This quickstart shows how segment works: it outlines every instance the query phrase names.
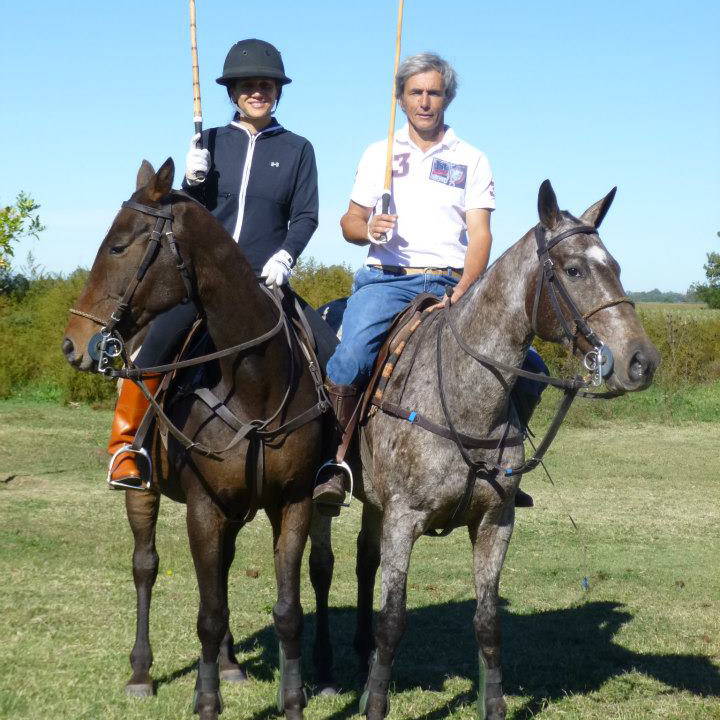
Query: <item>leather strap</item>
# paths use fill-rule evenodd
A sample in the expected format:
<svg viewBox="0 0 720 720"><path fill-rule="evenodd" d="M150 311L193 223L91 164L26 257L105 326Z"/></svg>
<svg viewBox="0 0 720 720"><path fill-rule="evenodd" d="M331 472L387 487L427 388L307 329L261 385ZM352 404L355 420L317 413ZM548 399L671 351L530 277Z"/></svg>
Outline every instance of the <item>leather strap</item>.
<svg viewBox="0 0 720 720"><path fill-rule="evenodd" d="M198 357L182 361L144 368L138 368L134 366L112 371L108 374L112 377L139 379L147 375L152 375L199 365L217 359L240 353L259 346L270 340L283 329L287 330L286 325L287 321L281 303L274 294L266 289L266 294L274 303L278 311L278 319L275 325L269 330L256 338L225 349L206 354Z"/></svg>
<svg viewBox="0 0 720 720"><path fill-rule="evenodd" d="M498 443L497 439L479 438L467 435L458 431L456 436L449 429L430 420L423 415L415 411L408 410L390 402L382 401L377 407L387 414L407 421L432 433L453 441L459 439L464 447L471 449L497 449ZM518 446L524 444L524 438L521 434L504 439L503 445L507 447Z"/></svg>

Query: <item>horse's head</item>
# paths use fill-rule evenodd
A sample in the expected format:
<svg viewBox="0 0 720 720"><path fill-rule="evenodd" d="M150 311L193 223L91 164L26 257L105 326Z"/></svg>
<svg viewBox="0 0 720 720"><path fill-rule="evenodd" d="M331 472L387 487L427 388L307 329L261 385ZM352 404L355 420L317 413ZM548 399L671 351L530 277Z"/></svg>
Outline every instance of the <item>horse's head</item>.
<svg viewBox="0 0 720 720"><path fill-rule="evenodd" d="M128 340L158 314L182 302L188 293L187 272L184 280L177 267L179 258L172 247L173 237L166 235L171 225L163 215L173 216L170 200L174 171L173 161L169 158L156 173L150 163L144 160L138 172L136 191L116 216L99 249L85 287L71 313L62 347L67 360L78 369L88 371L97 369L97 352L88 345L101 329L111 327L113 336ZM150 215L137 207L159 213ZM172 230L178 231L177 222Z"/></svg>
<svg viewBox="0 0 720 720"><path fill-rule="evenodd" d="M594 348L604 346L602 374L610 390L625 391L642 390L649 385L660 360L658 352L647 336L620 282L620 267L599 238L597 231L613 200L616 189L586 210L579 219L560 209L550 182L546 180L540 185L538 204L540 223L534 231L541 267L526 299L526 308L536 334L545 340L567 343L591 359L598 357Z"/></svg>

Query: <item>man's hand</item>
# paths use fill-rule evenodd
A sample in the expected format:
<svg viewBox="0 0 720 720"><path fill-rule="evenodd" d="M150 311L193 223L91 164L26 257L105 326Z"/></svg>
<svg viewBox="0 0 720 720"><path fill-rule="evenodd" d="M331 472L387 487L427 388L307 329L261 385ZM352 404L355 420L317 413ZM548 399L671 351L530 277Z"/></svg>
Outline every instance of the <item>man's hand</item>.
<svg viewBox="0 0 720 720"><path fill-rule="evenodd" d="M432 306L428 309L432 312L436 311L440 309L446 308L455 303L464 295L468 288L468 285L463 285L461 282L452 289L452 295L447 295L439 302L435 305Z"/></svg>
<svg viewBox="0 0 720 720"><path fill-rule="evenodd" d="M340 223L345 240L353 244L366 247L370 241L373 245L381 246L387 242L392 234L397 219L397 215L383 214L373 215L372 208L359 205L351 200L348 209L341 219ZM388 239L383 241L384 233Z"/></svg>
<svg viewBox="0 0 720 720"><path fill-rule="evenodd" d="M464 285L460 281L454 288L451 297L446 298L451 305L456 303L465 293L470 285Z"/></svg>
<svg viewBox="0 0 720 720"><path fill-rule="evenodd" d="M209 171L210 165L210 155L209 150L197 147L197 143L200 138L200 134L198 133L191 138L190 145L186 158L186 167L185 176L188 184L192 186L197 185L203 182Z"/></svg>
<svg viewBox="0 0 720 720"><path fill-rule="evenodd" d="M368 232L367 236L369 241L375 245L383 245L388 243L397 220L397 215L383 214L378 214L371 217L368 222Z"/></svg>
<svg viewBox="0 0 720 720"><path fill-rule="evenodd" d="M284 250L280 250L273 254L265 264L261 272L261 277L265 277L265 285L269 287L279 287L287 283L290 277L293 260L290 254Z"/></svg>

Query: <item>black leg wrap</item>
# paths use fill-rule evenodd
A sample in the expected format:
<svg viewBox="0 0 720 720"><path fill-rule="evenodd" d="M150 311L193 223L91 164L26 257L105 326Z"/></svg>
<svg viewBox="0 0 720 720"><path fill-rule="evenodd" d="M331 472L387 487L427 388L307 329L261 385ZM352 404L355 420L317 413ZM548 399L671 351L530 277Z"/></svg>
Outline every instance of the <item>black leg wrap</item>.
<svg viewBox="0 0 720 720"><path fill-rule="evenodd" d="M388 694L392 670L392 666L379 663L377 659L377 650L373 655L365 688L360 700L359 709L359 714L366 714L371 694L382 696L385 700L384 715L388 714L390 706Z"/></svg>
<svg viewBox="0 0 720 720"><path fill-rule="evenodd" d="M301 659L287 659L281 645L279 654L280 660L280 682L278 690L277 705L279 712L284 712L285 708L285 693L300 694L300 707L303 708L307 706L307 695L303 684L302 677Z"/></svg>
<svg viewBox="0 0 720 720"><path fill-rule="evenodd" d="M219 666L217 662L205 662L201 660L199 664L195 688L194 701L194 714L200 713L200 696L204 694L216 695L217 711L219 715L223 710L223 703L220 691Z"/></svg>

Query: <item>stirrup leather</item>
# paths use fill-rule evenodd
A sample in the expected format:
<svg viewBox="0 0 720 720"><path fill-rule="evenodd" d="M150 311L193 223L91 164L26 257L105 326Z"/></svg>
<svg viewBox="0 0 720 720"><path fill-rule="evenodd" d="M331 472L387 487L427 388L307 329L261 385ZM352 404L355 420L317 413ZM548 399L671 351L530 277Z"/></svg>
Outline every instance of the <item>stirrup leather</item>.
<svg viewBox="0 0 720 720"><path fill-rule="evenodd" d="M352 471L348 463L344 460L339 462L335 460L328 460L320 466L315 477L315 486L317 486L322 472L326 468L333 468L342 472L348 477L350 486L349 495L350 493L350 500L352 500L354 489L354 479ZM340 507L350 507L350 502L346 503L341 503Z"/></svg>
<svg viewBox="0 0 720 720"><path fill-rule="evenodd" d="M137 449L133 448L130 444L126 444L114 452L109 462L106 481L109 486L116 489L150 490L151 486L152 472L152 461L150 455L144 447ZM124 453L133 453L137 455L142 455L147 460L149 473L146 481L141 480L139 484L131 484L122 480L113 480L112 475L117 457Z"/></svg>

